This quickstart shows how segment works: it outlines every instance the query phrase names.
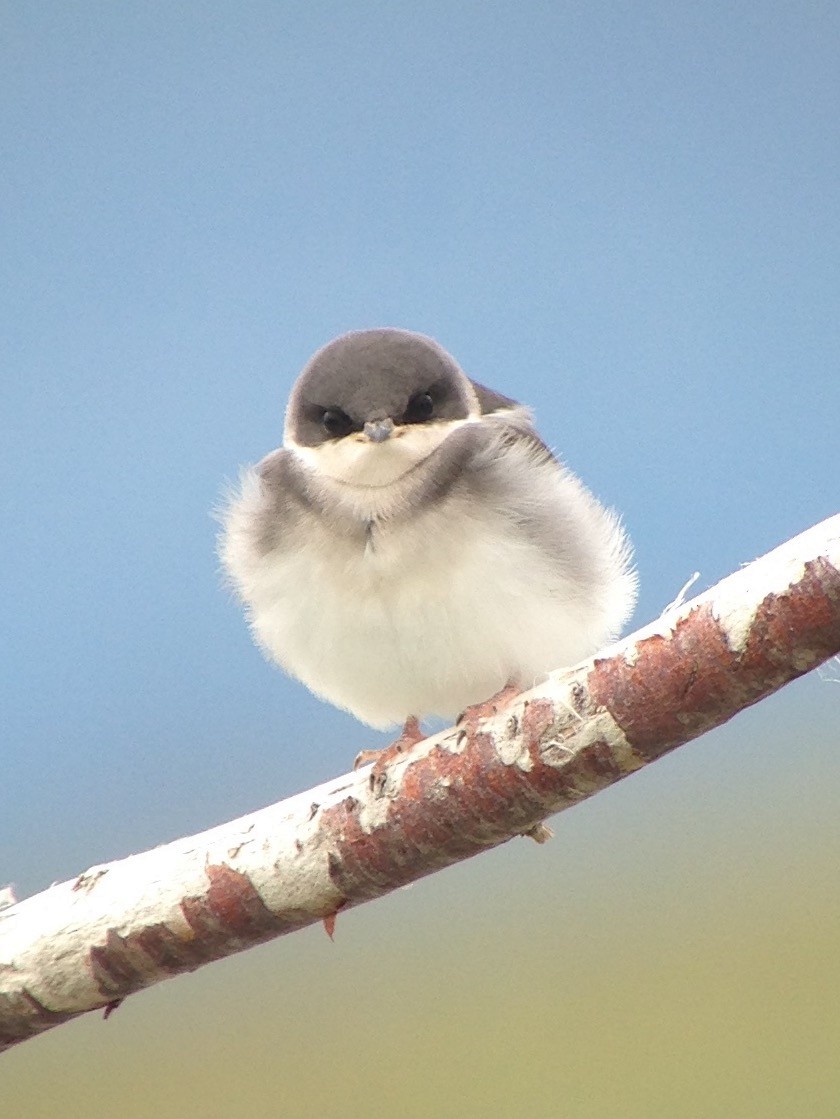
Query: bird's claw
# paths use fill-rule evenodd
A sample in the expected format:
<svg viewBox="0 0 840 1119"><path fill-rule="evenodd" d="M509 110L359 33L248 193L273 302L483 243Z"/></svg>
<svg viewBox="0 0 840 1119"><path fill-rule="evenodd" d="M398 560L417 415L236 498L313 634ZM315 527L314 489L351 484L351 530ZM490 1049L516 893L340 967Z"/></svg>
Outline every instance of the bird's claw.
<svg viewBox="0 0 840 1119"><path fill-rule="evenodd" d="M509 681L501 689L484 701L469 706L460 713L455 724L458 731L458 743L477 727L478 722L482 719L493 717L510 704L519 693L520 689L518 684Z"/></svg>
<svg viewBox="0 0 840 1119"><path fill-rule="evenodd" d="M407 719L399 736L393 743L381 750L363 750L357 756L354 762L354 770L372 761L374 763L370 778L371 789L378 789L383 785L386 768L406 751L427 737L422 732L417 718L412 716Z"/></svg>

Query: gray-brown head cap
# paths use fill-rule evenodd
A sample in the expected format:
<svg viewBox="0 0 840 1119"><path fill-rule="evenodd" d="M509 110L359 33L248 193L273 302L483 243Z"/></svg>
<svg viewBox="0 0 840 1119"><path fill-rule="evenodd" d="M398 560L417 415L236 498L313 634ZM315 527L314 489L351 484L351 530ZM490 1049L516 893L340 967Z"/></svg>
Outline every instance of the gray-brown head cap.
<svg viewBox="0 0 840 1119"><path fill-rule="evenodd" d="M353 431L363 431L366 424L390 419L395 424L462 419L479 414L480 407L472 384L449 353L427 336L393 327L351 332L334 339L315 354L305 366L293 388L286 413L286 439L310 447ZM331 424L331 419L344 416L347 420Z"/></svg>

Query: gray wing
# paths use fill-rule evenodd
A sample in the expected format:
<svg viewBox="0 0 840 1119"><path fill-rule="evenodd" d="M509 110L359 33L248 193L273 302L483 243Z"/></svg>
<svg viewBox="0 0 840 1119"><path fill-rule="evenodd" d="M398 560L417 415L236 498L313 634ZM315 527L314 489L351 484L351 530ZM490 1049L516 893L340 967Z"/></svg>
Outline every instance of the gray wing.
<svg viewBox="0 0 840 1119"><path fill-rule="evenodd" d="M510 398L475 381L471 381L481 407L482 415L496 417L510 426L511 432L509 438L523 440L539 450L544 458L554 461L554 456L535 430L529 409Z"/></svg>
<svg viewBox="0 0 840 1119"><path fill-rule="evenodd" d="M522 539L528 539L564 581L570 579L586 587L602 578L601 567L611 561L610 530L598 528L606 514L571 472L555 458L534 429L529 411L521 405L490 414L478 424L468 425L461 429L473 445L452 492L465 495L469 506L477 508L483 505L502 517Z"/></svg>
<svg viewBox="0 0 840 1119"><path fill-rule="evenodd" d="M219 556L233 588L243 602L249 602L249 588L262 560L292 534L306 515L306 489L290 455L283 449L271 453L257 465L243 471L238 489L229 493L225 508L219 512L222 526L218 544Z"/></svg>
<svg viewBox="0 0 840 1119"><path fill-rule="evenodd" d="M506 476L507 462L528 463L532 467L554 470L562 469L534 429L529 410L505 397L497 396L505 404L496 411L487 412L479 422L465 424L456 430L419 466L411 474L411 492L406 494L410 507L416 510L455 494L485 496L494 501L507 494Z"/></svg>
<svg viewBox="0 0 840 1119"><path fill-rule="evenodd" d="M312 506L313 500L306 474L294 454L283 447L270 453L258 463L255 469L261 480L265 491L275 512L281 515L290 514L297 509L304 509Z"/></svg>
<svg viewBox="0 0 840 1119"><path fill-rule="evenodd" d="M287 542L304 517L313 510L315 503L306 475L291 452L281 448L269 454L250 471L251 485L244 486L237 509L240 515L238 519L240 530L247 533L251 547L257 555L264 556Z"/></svg>
<svg viewBox="0 0 840 1119"><path fill-rule="evenodd" d="M499 393L475 381L470 381L478 398L482 414L492 413L500 410L518 407L518 402Z"/></svg>

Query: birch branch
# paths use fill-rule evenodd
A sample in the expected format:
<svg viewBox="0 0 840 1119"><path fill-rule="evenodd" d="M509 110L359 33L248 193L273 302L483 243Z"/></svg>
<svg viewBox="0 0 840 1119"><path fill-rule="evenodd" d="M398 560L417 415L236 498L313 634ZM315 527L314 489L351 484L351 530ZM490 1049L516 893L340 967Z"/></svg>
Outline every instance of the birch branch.
<svg viewBox="0 0 840 1119"><path fill-rule="evenodd" d="M620 642L516 698L491 719L474 719L419 743L378 774L368 766L220 827L125 859L98 866L0 912L0 1050L98 1007L110 1012L126 996L161 980L321 920L331 935L337 913L527 832L539 838L541 821L599 791L712 728L840 652L840 514L807 531Z"/></svg>

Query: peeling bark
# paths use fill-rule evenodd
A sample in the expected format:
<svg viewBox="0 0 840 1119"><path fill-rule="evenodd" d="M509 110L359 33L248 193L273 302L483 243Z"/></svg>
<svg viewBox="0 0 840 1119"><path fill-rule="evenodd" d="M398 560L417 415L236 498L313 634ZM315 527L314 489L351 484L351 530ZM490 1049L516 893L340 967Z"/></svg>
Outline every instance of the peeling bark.
<svg viewBox="0 0 840 1119"><path fill-rule="evenodd" d="M110 1014L129 993L319 920L332 936L337 913L527 832L544 839L541 820L601 790L715 726L840 652L840 515L813 528L622 641L516 698L493 718L477 718L416 744L380 772L369 766L219 828L87 871L32 898L0 908L0 1050L95 1008Z"/></svg>

